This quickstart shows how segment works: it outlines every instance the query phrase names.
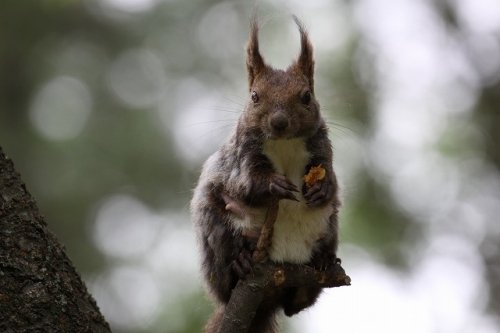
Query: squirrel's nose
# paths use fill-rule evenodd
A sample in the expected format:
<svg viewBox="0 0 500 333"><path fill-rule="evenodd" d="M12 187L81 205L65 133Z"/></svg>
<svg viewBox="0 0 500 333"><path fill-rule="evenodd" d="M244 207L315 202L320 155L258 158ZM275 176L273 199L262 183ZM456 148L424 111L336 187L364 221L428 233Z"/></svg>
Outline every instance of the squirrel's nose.
<svg viewBox="0 0 500 333"><path fill-rule="evenodd" d="M270 120L270 124L273 130L280 132L286 130L289 125L289 121L287 116L282 112L278 112L272 116Z"/></svg>

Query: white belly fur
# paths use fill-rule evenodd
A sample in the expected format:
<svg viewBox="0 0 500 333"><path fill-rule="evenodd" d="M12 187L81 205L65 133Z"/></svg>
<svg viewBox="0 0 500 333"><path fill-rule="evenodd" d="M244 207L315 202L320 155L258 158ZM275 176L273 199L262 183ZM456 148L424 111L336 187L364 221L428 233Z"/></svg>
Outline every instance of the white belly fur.
<svg viewBox="0 0 500 333"><path fill-rule="evenodd" d="M327 230L328 220L333 211L333 207L329 205L323 208L308 208L302 195L299 191L296 196L299 201L285 200L280 200L278 215L274 228L273 240L270 252L270 257L273 261L280 262L303 263L308 262L311 258L312 251L316 242ZM305 172L305 168L310 158L303 139L293 139L289 140L268 140L264 145L263 151L273 164L277 172L283 174L301 190L303 185L303 176Z"/></svg>

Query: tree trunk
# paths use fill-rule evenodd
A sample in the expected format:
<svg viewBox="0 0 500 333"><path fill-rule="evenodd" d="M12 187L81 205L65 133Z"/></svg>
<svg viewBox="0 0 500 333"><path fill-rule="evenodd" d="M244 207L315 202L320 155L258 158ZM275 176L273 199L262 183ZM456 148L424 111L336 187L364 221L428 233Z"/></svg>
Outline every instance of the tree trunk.
<svg viewBox="0 0 500 333"><path fill-rule="evenodd" d="M36 204L15 170L11 160L7 158L0 147L0 332L110 332L110 327L101 314L94 300L89 294L79 275L54 235L48 230L47 225L40 213Z"/></svg>

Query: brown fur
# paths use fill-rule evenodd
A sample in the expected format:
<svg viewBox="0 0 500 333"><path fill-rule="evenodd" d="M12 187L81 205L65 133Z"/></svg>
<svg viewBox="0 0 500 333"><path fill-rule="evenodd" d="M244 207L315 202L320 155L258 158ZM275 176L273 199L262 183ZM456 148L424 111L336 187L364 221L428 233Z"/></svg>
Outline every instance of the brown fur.
<svg viewBox="0 0 500 333"><path fill-rule="evenodd" d="M332 151L327 128L319 110L319 105L314 96L314 63L311 43L302 24L295 18L301 37L301 50L297 60L286 70L274 69L266 64L259 51L258 28L255 19L251 24L250 37L247 47L247 67L250 98L229 141L206 161L191 203L192 218L197 230L203 258L203 270L208 289L215 298L218 305L204 332L217 333L225 305L229 300L231 293L247 264L242 258L251 252L247 235L253 232L235 224L237 219L245 211L265 211L270 198L274 196L284 200L299 200L295 197L300 193L311 209L330 208L325 232L314 243L310 260L304 263L323 268L334 262L337 245L337 211L339 205L337 183L332 164ZM321 164L326 170L326 179L320 185L309 188L302 184L300 189L278 171L262 148L270 140L289 140L302 139L309 157L302 174L306 174L310 167ZM251 329L252 333L275 333L275 313L280 309L290 316L313 304L322 290L315 288L290 288L265 301L258 310Z"/></svg>

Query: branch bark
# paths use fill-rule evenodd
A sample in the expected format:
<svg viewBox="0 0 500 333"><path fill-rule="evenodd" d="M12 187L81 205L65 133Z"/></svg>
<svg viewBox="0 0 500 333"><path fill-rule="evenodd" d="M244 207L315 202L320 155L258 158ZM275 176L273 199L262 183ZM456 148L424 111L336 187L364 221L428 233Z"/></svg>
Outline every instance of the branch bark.
<svg viewBox="0 0 500 333"><path fill-rule="evenodd" d="M252 275L243 280L239 281L233 290L229 301L225 308L221 325L218 333L247 333L258 308L264 298L275 293L279 289L293 287L317 287L326 288L350 285L350 278L338 262L324 271L319 271L307 265L285 264L278 264L268 261L269 248L272 242L273 228L278 212L278 200L273 200L267 213L253 257L255 267Z"/></svg>
<svg viewBox="0 0 500 333"><path fill-rule="evenodd" d="M273 199L268 209L260 234L255 251L252 258L254 263L261 263L265 261L268 257L270 247L272 243L272 238L274 230L274 224L277 218L279 207L279 200Z"/></svg>
<svg viewBox="0 0 500 333"><path fill-rule="evenodd" d="M89 294L79 275L54 235L48 230L47 225L40 213L34 199L29 193L14 168L12 161L7 158L0 147L0 332L111 332L109 325L101 314L94 300Z"/></svg>
<svg viewBox="0 0 500 333"><path fill-rule="evenodd" d="M305 265L285 264L280 265L269 262L259 264L255 267L253 275L244 280L240 280L232 292L231 298L225 309L223 320L218 333L247 333L254 317L258 307L265 297L274 293L280 288L314 286L325 288L337 287L350 285L350 278L339 263L334 265L326 271L319 271Z"/></svg>

